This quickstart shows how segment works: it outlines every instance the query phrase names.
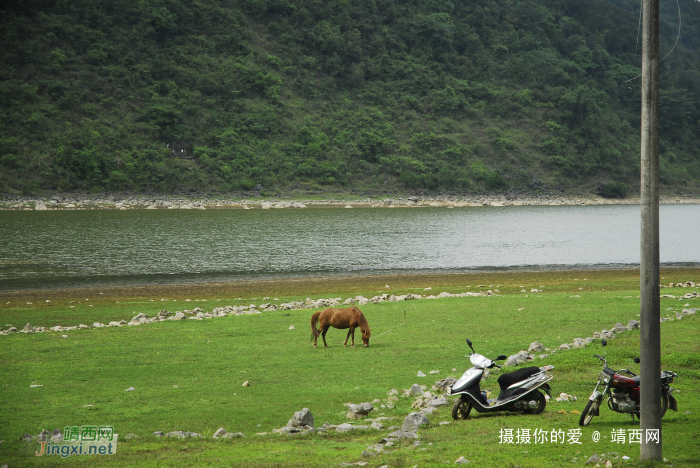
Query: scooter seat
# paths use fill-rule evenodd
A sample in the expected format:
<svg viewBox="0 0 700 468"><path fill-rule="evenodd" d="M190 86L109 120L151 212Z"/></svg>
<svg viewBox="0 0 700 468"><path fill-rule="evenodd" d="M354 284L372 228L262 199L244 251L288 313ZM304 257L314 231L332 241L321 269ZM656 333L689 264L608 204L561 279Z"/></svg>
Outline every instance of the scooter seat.
<svg viewBox="0 0 700 468"><path fill-rule="evenodd" d="M539 367L532 366L521 369L517 371L502 375L497 380L502 393L510 386L516 383L524 380L535 374L540 372Z"/></svg>

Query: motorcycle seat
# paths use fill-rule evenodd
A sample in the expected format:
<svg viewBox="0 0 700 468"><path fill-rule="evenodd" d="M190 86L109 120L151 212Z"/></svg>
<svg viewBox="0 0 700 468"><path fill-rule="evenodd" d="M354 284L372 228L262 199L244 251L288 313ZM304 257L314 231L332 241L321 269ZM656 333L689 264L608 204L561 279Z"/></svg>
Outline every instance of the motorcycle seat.
<svg viewBox="0 0 700 468"><path fill-rule="evenodd" d="M530 377L535 374L540 372L539 367L531 366L533 367L528 367L506 374L500 376L497 381L499 385L502 392L506 390L510 386L516 383L524 380Z"/></svg>

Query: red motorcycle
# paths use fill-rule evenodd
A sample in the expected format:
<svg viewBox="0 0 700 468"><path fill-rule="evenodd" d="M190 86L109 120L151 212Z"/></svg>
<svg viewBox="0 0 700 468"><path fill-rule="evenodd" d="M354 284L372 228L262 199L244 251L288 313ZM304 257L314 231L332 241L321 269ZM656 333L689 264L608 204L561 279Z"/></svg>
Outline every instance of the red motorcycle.
<svg viewBox="0 0 700 468"><path fill-rule="evenodd" d="M606 358L596 354L593 356L604 362L604 369L599 375L598 382L581 415L579 425L584 426L588 425L594 416L599 416L599 410L602 402L606 395L608 407L612 410L619 413L630 414L633 420L636 415L639 419L640 409L640 377L627 369L616 371L608 367ZM677 402L671 393L675 390L670 386L677 374L671 371L662 371L661 375L662 399L661 417L663 417L669 407L674 411L677 411ZM597 390L602 383L605 389L601 392ZM640 358L634 358L634 363L640 363ZM606 347L607 341L602 339L602 345ZM619 375L625 372L629 377Z"/></svg>

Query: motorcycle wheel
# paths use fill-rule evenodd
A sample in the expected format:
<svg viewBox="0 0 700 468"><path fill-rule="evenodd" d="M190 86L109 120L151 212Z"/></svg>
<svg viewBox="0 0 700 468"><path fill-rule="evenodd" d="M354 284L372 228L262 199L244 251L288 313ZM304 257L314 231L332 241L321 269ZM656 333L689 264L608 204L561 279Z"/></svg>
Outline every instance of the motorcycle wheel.
<svg viewBox="0 0 700 468"><path fill-rule="evenodd" d="M581 415L579 422L579 426L587 426L591 421L594 415L593 415L599 407L601 402L600 398L594 401L589 400L586 405Z"/></svg>
<svg viewBox="0 0 700 468"><path fill-rule="evenodd" d="M662 397L661 417L663 417L665 414L668 408L669 404L669 400L668 395L666 391L662 389L661 393Z"/></svg>
<svg viewBox="0 0 700 468"><path fill-rule="evenodd" d="M537 403L536 408L532 409L528 408L524 413L531 414L541 414L544 410L546 406L547 401L544 395L539 391L537 391L533 398Z"/></svg>
<svg viewBox="0 0 700 468"><path fill-rule="evenodd" d="M468 400L462 397L456 401L453 407L452 412L452 416L454 420L464 419L468 418L472 408L472 404Z"/></svg>

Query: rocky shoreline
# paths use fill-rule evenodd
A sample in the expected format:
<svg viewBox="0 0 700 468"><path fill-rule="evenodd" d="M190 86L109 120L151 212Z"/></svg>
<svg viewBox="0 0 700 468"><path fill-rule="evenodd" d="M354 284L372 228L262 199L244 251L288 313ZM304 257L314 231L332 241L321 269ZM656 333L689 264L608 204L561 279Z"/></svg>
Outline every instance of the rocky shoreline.
<svg viewBox="0 0 700 468"><path fill-rule="evenodd" d="M322 207L367 208L424 207L443 207L447 208L493 206L547 206L604 205L637 205L641 202L638 198L618 199L608 199L592 195L576 197L571 197L552 195L536 195L442 196L422 196L365 198L349 200L332 198L288 200L255 196L251 198L236 198L223 196L199 197L156 195L61 195L28 197L4 194L0 200L0 210L34 210L38 211L59 210L96 210L159 209L268 209ZM700 204L700 197L687 195L681 196L661 196L660 204Z"/></svg>

